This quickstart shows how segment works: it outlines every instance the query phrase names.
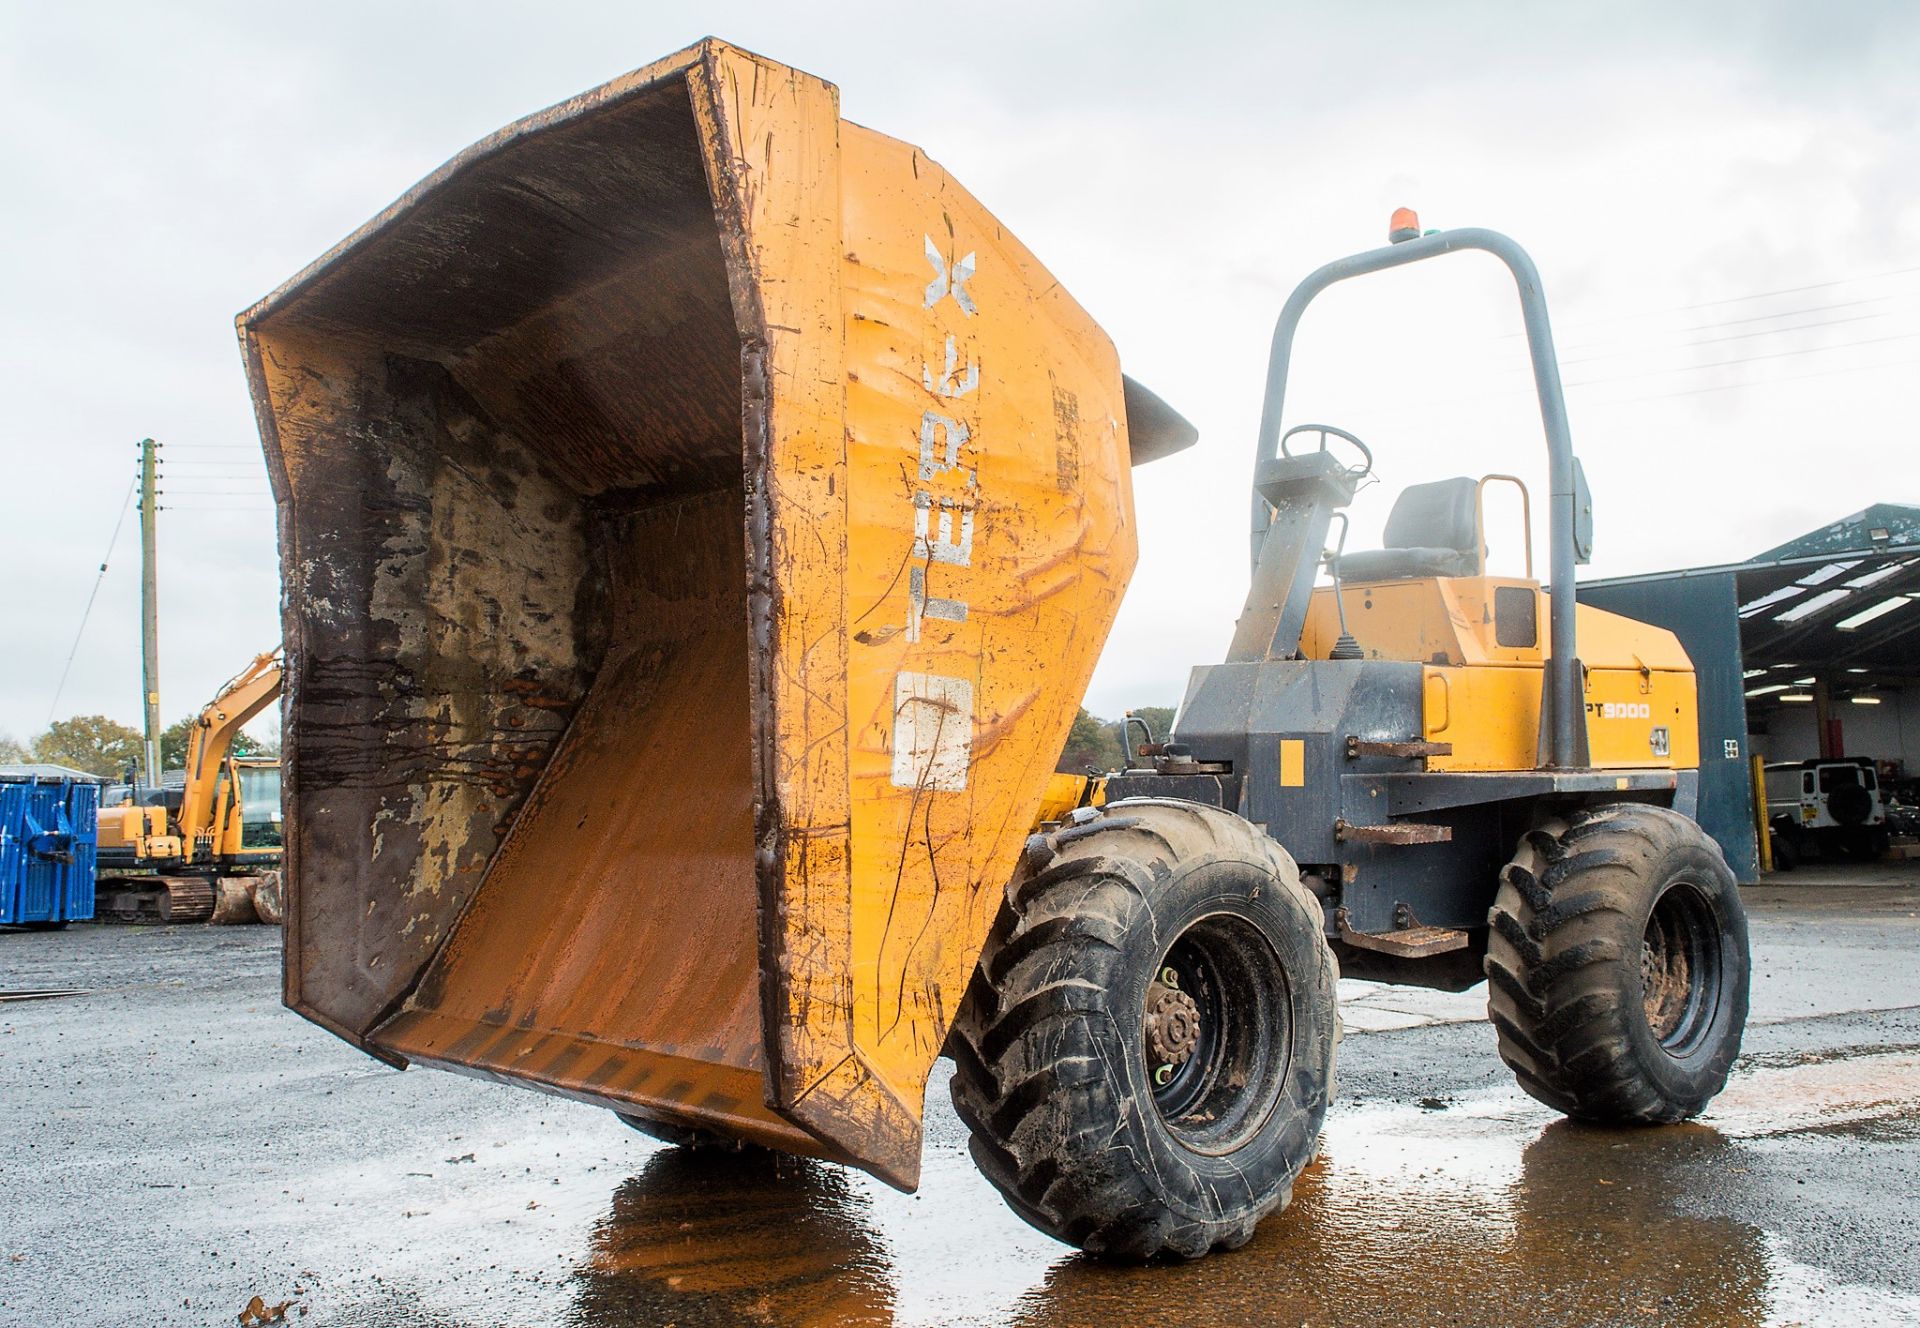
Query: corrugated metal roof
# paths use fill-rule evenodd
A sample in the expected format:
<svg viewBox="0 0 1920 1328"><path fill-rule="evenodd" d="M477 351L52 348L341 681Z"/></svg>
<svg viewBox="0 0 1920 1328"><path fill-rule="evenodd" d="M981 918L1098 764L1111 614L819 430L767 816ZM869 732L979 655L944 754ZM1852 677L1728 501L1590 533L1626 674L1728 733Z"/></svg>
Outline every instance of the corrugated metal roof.
<svg viewBox="0 0 1920 1328"><path fill-rule="evenodd" d="M1920 643L1920 505L1876 504L1773 548L1746 563L1681 570L1585 583L1594 586L1621 586L1730 573L1735 580L1742 651L1749 699L1763 702L1809 675L1860 679L1857 688L1872 689L1874 679L1920 679L1915 646Z"/></svg>
<svg viewBox="0 0 1920 1328"><path fill-rule="evenodd" d="M1751 563L1764 563L1866 550L1870 551L1903 545L1920 545L1920 506L1882 503L1873 505L1755 556Z"/></svg>
<svg viewBox="0 0 1920 1328"><path fill-rule="evenodd" d="M23 780L31 778L46 780L63 780L106 784L106 778L59 764L49 763L18 763L0 765L0 780Z"/></svg>

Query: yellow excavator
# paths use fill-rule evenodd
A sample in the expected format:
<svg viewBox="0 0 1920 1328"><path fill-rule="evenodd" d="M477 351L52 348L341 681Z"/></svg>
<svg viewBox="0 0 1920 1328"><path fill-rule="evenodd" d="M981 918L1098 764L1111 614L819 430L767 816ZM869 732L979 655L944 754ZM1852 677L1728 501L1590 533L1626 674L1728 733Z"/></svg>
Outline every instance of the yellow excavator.
<svg viewBox="0 0 1920 1328"><path fill-rule="evenodd" d="M235 756L232 749L240 729L280 696L284 672L279 648L256 656L197 716L189 731L182 784L178 787L130 786L121 803L100 809L98 827L100 877L96 888L96 916L124 921L217 922L279 921L279 869L282 847L279 759Z"/></svg>
<svg viewBox="0 0 1920 1328"><path fill-rule="evenodd" d="M287 1004L388 1064L442 1067L611 1109L641 1132L690 1143L719 1139L840 1161L913 1189L929 1071L944 1054L976 1163L1024 1220L1104 1257L1194 1256L1244 1243L1308 1165L1333 1092L1338 972L1449 989L1487 981L1492 1042L1527 1093L1580 1120L1643 1126L1696 1115L1724 1084L1744 1027L1750 971L1744 917L1724 856L1694 821L1699 763L1693 668L1672 633L1576 605L1574 575L1592 537L1537 271L1506 236L1395 219L1386 244L1311 272L1280 313L1252 461L1250 587L1225 658L1196 666L1173 731L1109 775L1042 800L1136 561L1135 468L1195 442L1193 428L1123 372L1112 342L1031 252L921 149L842 119L832 84L710 40L511 125L461 154L238 320L280 521L289 662ZM1329 533L1372 471L1370 447L1334 426L1282 424L1293 329L1312 298L1334 283L1467 251L1497 259L1518 289L1549 457L1547 577L1489 575L1477 478L1437 479L1398 496L1382 549L1325 555Z"/></svg>

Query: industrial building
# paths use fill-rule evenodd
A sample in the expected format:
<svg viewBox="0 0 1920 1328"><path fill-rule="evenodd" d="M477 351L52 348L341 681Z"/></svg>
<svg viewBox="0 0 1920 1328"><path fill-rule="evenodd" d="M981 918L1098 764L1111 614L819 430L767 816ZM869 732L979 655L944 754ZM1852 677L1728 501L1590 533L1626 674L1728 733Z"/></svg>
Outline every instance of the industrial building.
<svg viewBox="0 0 1920 1328"><path fill-rule="evenodd" d="M1579 586L1581 601L1668 627L1678 635L1698 669L1702 761L1700 818L1745 880L1757 875L1758 845L1754 827L1751 756L1771 761L1867 756L1896 779L1913 776L1920 761L1920 506L1875 504L1739 563L1596 581Z"/></svg>

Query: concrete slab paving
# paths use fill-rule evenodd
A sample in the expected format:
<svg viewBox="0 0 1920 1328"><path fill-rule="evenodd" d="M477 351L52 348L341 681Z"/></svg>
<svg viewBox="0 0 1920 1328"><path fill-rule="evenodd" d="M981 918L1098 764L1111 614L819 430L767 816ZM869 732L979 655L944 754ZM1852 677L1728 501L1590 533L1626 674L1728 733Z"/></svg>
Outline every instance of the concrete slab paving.
<svg viewBox="0 0 1920 1328"><path fill-rule="evenodd" d="M1470 992L1442 1001L1373 984L1343 984L1350 1023L1445 1019L1348 1039L1322 1157L1246 1250L1185 1265L1119 1270L1078 1255L1023 1225L974 1170L940 1070L928 1090L926 1175L916 1196L823 1163L663 1149L604 1113L524 1091L374 1063L278 1005L278 935L265 929L77 927L65 933L0 935L0 989L81 987L83 996L0 1005L0 1188L0 1323L229 1324L256 1293L303 1325L805 1325L1369 1324L1915 1324L1920 1313L1920 925L1910 884L1883 881L1817 888L1769 885L1747 893L1755 931L1757 1012L1732 1084L1698 1123L1659 1130L1598 1130L1568 1124L1512 1087Z"/></svg>

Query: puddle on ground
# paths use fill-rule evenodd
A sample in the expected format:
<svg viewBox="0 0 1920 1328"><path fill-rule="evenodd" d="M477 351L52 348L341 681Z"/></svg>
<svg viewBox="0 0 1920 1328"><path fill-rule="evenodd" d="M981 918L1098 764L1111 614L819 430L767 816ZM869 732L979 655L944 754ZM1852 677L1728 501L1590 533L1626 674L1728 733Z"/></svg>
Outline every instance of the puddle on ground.
<svg viewBox="0 0 1920 1328"><path fill-rule="evenodd" d="M1920 1105L1920 1057L1906 1050L1851 1060L1762 1066L1737 1080L1707 1122L1642 1132L1594 1129L1563 1121L1511 1090L1475 1094L1432 1109L1372 1103L1340 1109L1329 1123L1322 1159L1303 1177L1291 1209L1266 1223L1245 1251L1188 1264L1126 1270L1067 1253L1014 1221L958 1154L935 1155L921 1197L900 1196L840 1169L785 1158L660 1152L618 1189L574 1275L573 1324L778 1325L1012 1324L1051 1328L1147 1320L1158 1328L1237 1323L1312 1324L1749 1325L1844 1320L1853 1328L1920 1321L1920 1298L1843 1283L1793 1260L1780 1238L1747 1222L1710 1214L1703 1195L1739 1212L1742 1189L1769 1165L1758 1150L1787 1132L1913 1120Z"/></svg>
<svg viewBox="0 0 1920 1328"><path fill-rule="evenodd" d="M1225 1325L1676 1325L1692 1328L1843 1322L1850 1328L1920 1322L1920 1297L1846 1282L1767 1224L1791 1209L1796 1176L1851 1155L1845 1175L1872 1176L1874 1149L1908 1148L1920 1123L1920 1051L1904 1046L1841 1058L1754 1057L1703 1122L1657 1130L1602 1130L1568 1123L1510 1088L1416 1103L1343 1103L1330 1118L1321 1159L1301 1178L1292 1208L1265 1223L1246 1249L1189 1264L1117 1269L1071 1252L1018 1222L974 1170L941 1108L918 1195L904 1195L841 1167L770 1155L656 1150L635 1160L630 1137L587 1121L524 1138L466 1137L385 1177L361 1161L314 1190L311 1203L363 1214L404 1200L408 1243L396 1250L389 1225L357 1223L328 1261L378 1260L388 1275L370 1298L352 1275L322 1277L321 1323L375 1324L413 1313L449 1326L535 1322L590 1326L853 1328L868 1325L1013 1325L1062 1328L1144 1322L1158 1328Z"/></svg>

